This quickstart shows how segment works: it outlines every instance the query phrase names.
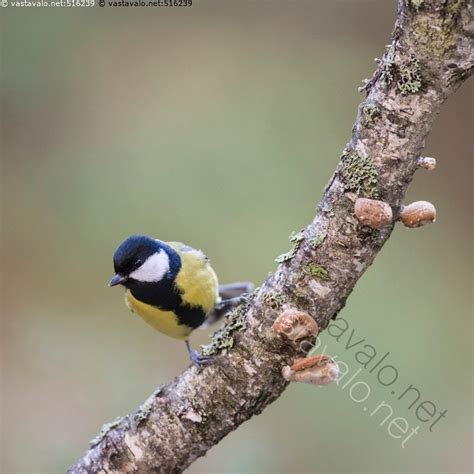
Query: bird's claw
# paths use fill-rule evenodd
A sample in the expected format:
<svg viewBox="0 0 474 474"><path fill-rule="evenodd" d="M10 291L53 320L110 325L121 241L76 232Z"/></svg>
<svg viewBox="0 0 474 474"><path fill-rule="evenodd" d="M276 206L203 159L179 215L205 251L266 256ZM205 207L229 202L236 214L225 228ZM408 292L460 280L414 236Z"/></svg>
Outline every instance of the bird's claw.
<svg viewBox="0 0 474 474"><path fill-rule="evenodd" d="M212 356L205 356L198 353L197 351L191 350L189 353L191 360L193 365L199 368L201 368L206 365L210 364L214 359Z"/></svg>

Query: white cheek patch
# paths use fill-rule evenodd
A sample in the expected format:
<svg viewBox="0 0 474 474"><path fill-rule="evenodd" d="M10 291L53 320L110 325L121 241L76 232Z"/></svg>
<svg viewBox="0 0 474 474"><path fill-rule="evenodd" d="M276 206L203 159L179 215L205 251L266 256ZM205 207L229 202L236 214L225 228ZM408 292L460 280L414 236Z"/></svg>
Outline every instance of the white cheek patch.
<svg viewBox="0 0 474 474"><path fill-rule="evenodd" d="M170 266L169 258L166 252L161 250L151 256L137 269L129 274L130 278L144 282L155 282L159 281L168 273Z"/></svg>

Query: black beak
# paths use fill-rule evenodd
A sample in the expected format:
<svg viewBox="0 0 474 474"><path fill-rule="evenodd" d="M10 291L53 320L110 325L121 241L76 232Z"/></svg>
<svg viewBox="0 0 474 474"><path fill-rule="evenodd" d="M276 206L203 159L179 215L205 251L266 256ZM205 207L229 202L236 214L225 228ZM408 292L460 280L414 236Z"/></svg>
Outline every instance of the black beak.
<svg viewBox="0 0 474 474"><path fill-rule="evenodd" d="M113 277L110 281L108 285L110 287L112 287L120 284L125 282L128 278L127 276L123 276L117 273Z"/></svg>

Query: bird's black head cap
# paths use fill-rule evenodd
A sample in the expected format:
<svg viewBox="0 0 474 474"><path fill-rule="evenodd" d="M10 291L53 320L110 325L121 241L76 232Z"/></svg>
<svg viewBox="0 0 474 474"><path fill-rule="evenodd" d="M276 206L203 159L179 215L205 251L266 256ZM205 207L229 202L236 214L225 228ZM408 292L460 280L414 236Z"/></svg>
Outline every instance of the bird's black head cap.
<svg viewBox="0 0 474 474"><path fill-rule="evenodd" d="M159 250L161 246L158 241L149 237L140 235L135 235L129 237L121 243L115 252L113 258L115 273L126 276L142 265L145 260Z"/></svg>

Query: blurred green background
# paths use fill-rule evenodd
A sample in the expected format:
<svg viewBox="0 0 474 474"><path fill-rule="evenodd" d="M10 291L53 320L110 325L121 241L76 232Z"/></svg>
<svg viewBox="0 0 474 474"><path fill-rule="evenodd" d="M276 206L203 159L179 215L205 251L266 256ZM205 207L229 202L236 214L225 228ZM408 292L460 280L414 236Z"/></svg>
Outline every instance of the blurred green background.
<svg viewBox="0 0 474 474"><path fill-rule="evenodd" d="M126 310L120 290L106 288L112 273L111 254L122 239L133 233L145 233L167 240L180 240L204 250L210 256L222 282L249 278L258 284L275 268L274 257L288 248L287 234L307 224L348 139L361 96L356 89L374 70L373 58L383 55L395 17L395 1L194 1L192 8L5 8L1 10L2 32L2 269L3 285L2 308L2 473L61 473L82 454L103 423L136 408L159 385L187 367L187 355L182 344L158 334ZM439 159L436 172L418 171L406 200L430 199L438 209L438 223L415 231L398 227L376 261L361 280L340 316L382 353L390 351L390 362L399 369L400 386L412 384L447 414L430 433L425 423L404 449L339 386L291 385L278 401L230 435L190 468L188 472L470 472L472 435L471 216L471 90L467 84L444 107L429 138L425 153ZM413 411L394 399L372 374L361 372L359 379L370 385L373 404L385 400L413 426L417 424ZM348 350L326 333L321 342L355 371L360 367ZM194 335L193 344L206 343L208 332Z"/></svg>

